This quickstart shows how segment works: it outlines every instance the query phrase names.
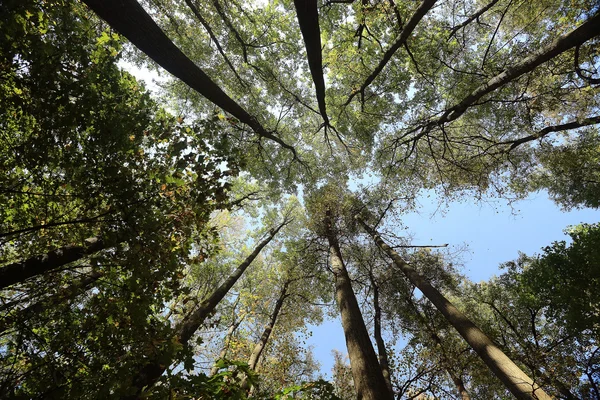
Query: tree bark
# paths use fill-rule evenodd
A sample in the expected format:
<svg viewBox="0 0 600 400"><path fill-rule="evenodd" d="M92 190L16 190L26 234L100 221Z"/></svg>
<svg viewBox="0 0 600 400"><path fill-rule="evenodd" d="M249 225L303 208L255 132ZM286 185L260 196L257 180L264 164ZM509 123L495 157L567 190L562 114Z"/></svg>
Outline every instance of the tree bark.
<svg viewBox="0 0 600 400"><path fill-rule="evenodd" d="M541 400L551 400L550 396L545 393L541 388L510 359L471 321L463 314L422 276L416 270L410 266L389 246L383 240L376 231L371 228L361 219L357 217L358 221L374 240L378 246L391 257L394 263L423 294L444 316L474 350L495 375L502 381L507 388L517 399L530 400L534 399Z"/></svg>
<svg viewBox="0 0 600 400"><path fill-rule="evenodd" d="M409 303L415 314L419 323L423 325L427 331L429 336L440 349L440 355L442 359L443 366L453 382L462 400L470 400L470 396L467 391L461 376L454 371L451 365L450 358L446 352L441 339L437 333L434 326L430 326L427 321L427 319L419 310L413 301L411 296L407 296L407 302Z"/></svg>
<svg viewBox="0 0 600 400"><path fill-rule="evenodd" d="M315 87L320 114L322 115L325 125L329 125L329 121L326 110L325 95L325 85L323 73L320 31L319 22L318 9L316 0L294 0L295 7L298 21L305 45L309 66Z"/></svg>
<svg viewBox="0 0 600 400"><path fill-rule="evenodd" d="M385 345L381 331L381 308L379 304L379 288L376 283L372 271L369 271L369 276L373 290L373 305L375 314L374 317L374 335L377 346L379 362L386 385L390 393L393 393L393 389L391 381L391 376L389 366L389 362Z"/></svg>
<svg viewBox="0 0 600 400"><path fill-rule="evenodd" d="M176 329L177 333L177 338L182 345L186 346L188 342L210 313L214 311L216 307L229 291L264 247L269 243L282 227L289 223L288 219L278 226L270 231L268 237L259 243L254 250L236 269L210 296L203 301L196 310L189 314L184 318ZM162 363L156 354L145 366L143 366L134 378L132 384L135 394L132 396L125 396L124 399L141 399L144 388L151 388L162 375L168 366Z"/></svg>
<svg viewBox="0 0 600 400"><path fill-rule="evenodd" d="M36 314L47 308L55 306L65 301L72 299L99 279L104 275L102 272L94 271L92 273L74 282L57 293L48 297L42 299L22 309L17 311L17 316L6 316L0 323L0 334L4 333L15 320L28 320L31 315Z"/></svg>
<svg viewBox="0 0 600 400"><path fill-rule="evenodd" d="M358 400L393 400L393 395L388 389L380 366L366 327L343 260L337 238L333 230L329 215L325 221L330 252L330 262L335 278L336 299L339 307L353 378Z"/></svg>
<svg viewBox="0 0 600 400"><path fill-rule="evenodd" d="M255 371L263 351L270 337L277 320L279 313L287 296L287 292L289 284L289 281L284 284L271 315L269 323L266 326L259 340L256 344L248 360L248 365L251 370ZM250 392L252 388L248 385L247 379L245 375L240 385Z"/></svg>
<svg viewBox="0 0 600 400"><path fill-rule="evenodd" d="M218 359L224 359L226 356L228 351L229 345L235 331L243 321L245 317L245 315L238 319L236 309L240 299L239 294L232 308L232 318L233 322L231 323L225 336L224 345L219 354ZM218 373L219 369L216 365L211 368L209 375L211 377Z"/></svg>
<svg viewBox="0 0 600 400"><path fill-rule="evenodd" d="M255 117L250 115L247 111L231 98L202 70L191 61L166 35L136 0L82 0L85 4L103 19L114 29L126 37L129 41L162 67L210 101L253 129L259 136L273 141L296 154L294 148L264 128Z"/></svg>
<svg viewBox="0 0 600 400"><path fill-rule="evenodd" d="M4 266L0 270L0 289L22 282L31 277L43 274L80 259L97 252L105 248L104 242L100 239L96 237L86 239L84 246L76 246L70 245L52 251L43 255L38 256L22 261Z"/></svg>

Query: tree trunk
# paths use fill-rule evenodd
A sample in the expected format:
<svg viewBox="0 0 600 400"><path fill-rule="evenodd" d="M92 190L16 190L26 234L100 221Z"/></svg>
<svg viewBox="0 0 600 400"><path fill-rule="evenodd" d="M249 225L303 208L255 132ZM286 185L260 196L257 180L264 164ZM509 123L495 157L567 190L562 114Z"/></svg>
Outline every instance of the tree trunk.
<svg viewBox="0 0 600 400"><path fill-rule="evenodd" d="M294 148L266 130L255 117L251 116L247 111L231 98L177 47L166 35L136 0L82 0L85 4L103 19L114 29L124 36L134 45L162 67L210 101L253 129L260 136L276 142L280 145L296 154Z"/></svg>
<svg viewBox="0 0 600 400"><path fill-rule="evenodd" d="M461 396L461 400L471 400L470 396L464 384L464 382L462 378L452 373L448 370L452 380L453 381L460 396Z"/></svg>
<svg viewBox="0 0 600 400"><path fill-rule="evenodd" d="M467 391L461 376L454 371L451 365L450 358L446 352L441 339L437 333L434 325L430 326L427 321L427 319L419 310L413 301L411 296L407 296L407 301L413 309L419 323L423 325L427 331L429 336L440 349L440 353L442 360L443 366L453 382L462 400L470 400L470 396Z"/></svg>
<svg viewBox="0 0 600 400"><path fill-rule="evenodd" d="M444 316L475 351L490 369L504 384L511 393L518 399L529 400L535 399L542 400L552 400L545 392L511 360L471 321L415 270L410 266L389 246L383 240L376 231L371 228L361 219L357 217L358 221L372 237L378 246L391 257L394 263L423 294Z"/></svg>
<svg viewBox="0 0 600 400"><path fill-rule="evenodd" d="M0 323L0 334L4 333L15 320L27 320L32 315L40 312L47 308L55 306L65 301L70 300L86 289L104 275L102 272L93 271L92 273L74 282L57 293L48 297L42 299L18 311L16 316L6 316Z"/></svg>
<svg viewBox="0 0 600 400"><path fill-rule="evenodd" d="M238 319L236 309L240 299L239 294L232 308L232 318L233 322L231 323L225 336L224 344L219 354L218 360L226 358L226 356L228 351L229 345L235 331L243 321L245 317L245 315ZM211 377L218 373L219 369L216 365L211 368L209 375Z"/></svg>
<svg viewBox="0 0 600 400"><path fill-rule="evenodd" d="M234 332L239 326L243 319L240 319L233 322L229 327L225 337L225 341L224 345L219 354L218 360L220 360L225 358L227 354L229 345ZM211 377L218 373L219 369L217 366L213 366L210 371L209 376Z"/></svg>
<svg viewBox="0 0 600 400"><path fill-rule="evenodd" d="M375 281L372 271L369 271L369 276L373 290L373 305L375 313L374 318L374 335L377 346L379 362L386 385L390 393L393 393L393 389L391 381L391 376L389 366L389 362L385 345L381 332L381 308L379 304L379 289Z"/></svg>
<svg viewBox="0 0 600 400"><path fill-rule="evenodd" d="M388 389L380 366L366 327L356 298L352 288L350 279L342 258L336 235L333 231L330 217L325 221L330 252L330 262L335 278L336 299L339 307L353 378L358 400L392 400L393 396Z"/></svg>
<svg viewBox="0 0 600 400"><path fill-rule="evenodd" d="M289 282L286 282L283 287L278 298L273 311L268 325L266 326L260 339L253 349L252 353L249 358L248 365L251 370L255 370L260 357L269 339L276 322L281 309L286 298Z"/></svg>
<svg viewBox="0 0 600 400"><path fill-rule="evenodd" d="M277 320L279 313L287 296L287 292L289 284L289 281L284 284L271 315L269 323L266 326L259 340L256 344L248 360L248 365L251 370L255 371L262 353L270 337ZM245 376L242 380L241 386L247 390L251 389L248 384Z"/></svg>
<svg viewBox="0 0 600 400"><path fill-rule="evenodd" d="M315 86L317 99L320 112L326 125L330 125L326 110L325 95L325 84L323 74L321 36L319 24L318 5L316 0L294 0L297 17L300 28L304 41L307 54L308 63Z"/></svg>
<svg viewBox="0 0 600 400"><path fill-rule="evenodd" d="M11 285L22 282L31 277L43 274L80 259L97 252L105 248L104 242L97 237L87 238L84 246L76 246L70 245L52 251L46 254L15 263L4 266L0 268L0 290Z"/></svg>
<svg viewBox="0 0 600 400"><path fill-rule="evenodd" d="M210 313L214 311L216 307L229 291L264 247L268 244L284 225L290 222L286 220L276 228L271 230L267 238L260 242L254 250L237 268L211 295L201 303L197 309L185 317L176 329L179 342L185 346ZM151 388L162 375L168 366L162 363L157 353L138 373L134 378L132 384L135 394L132 396L126 396L125 399L133 399L142 398L141 394L144 388Z"/></svg>

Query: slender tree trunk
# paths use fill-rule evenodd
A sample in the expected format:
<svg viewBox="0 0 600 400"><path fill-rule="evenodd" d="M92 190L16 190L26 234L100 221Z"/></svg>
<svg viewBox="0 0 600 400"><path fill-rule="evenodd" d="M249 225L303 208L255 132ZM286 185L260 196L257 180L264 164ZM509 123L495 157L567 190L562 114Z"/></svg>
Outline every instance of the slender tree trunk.
<svg viewBox="0 0 600 400"><path fill-rule="evenodd" d="M92 273L74 282L57 293L46 298L40 300L18 311L16 316L8 316L0 322L0 334L6 331L14 320L27 320L30 316L38 313L46 309L57 305L61 303L72 299L84 290L88 289L90 286L104 275L102 272L93 271Z"/></svg>
<svg viewBox="0 0 600 400"><path fill-rule="evenodd" d="M185 346L210 313L214 311L216 307L229 291L264 247L269 243L282 227L290 222L286 220L276 228L271 230L267 238L260 242L254 250L223 283L191 313L184 318L176 329L178 333L177 337L180 343ZM144 388L151 388L162 375L168 366L160 359L159 355L155 355L145 366L143 366L134 378L132 384L135 395L123 397L126 399L133 399L142 398L141 395Z"/></svg>
<svg viewBox="0 0 600 400"><path fill-rule="evenodd" d="M453 382L462 400L470 400L470 396L464 384L462 377L453 370L451 366L450 358L446 352L441 339L437 333L434 326L429 325L425 316L421 313L412 300L411 296L407 296L407 300L414 312L420 324L425 327L429 336L440 349L440 353L442 360L443 366Z"/></svg>
<svg viewBox="0 0 600 400"><path fill-rule="evenodd" d="M267 343L269 339L287 295L288 285L289 287L289 282L286 282L283 287L278 298L268 324L265 328L261 336L260 340L256 344L249 358L248 364L251 370L255 370L263 350Z"/></svg>
<svg viewBox="0 0 600 400"><path fill-rule="evenodd" d="M414 269L403 261L399 255L389 246L382 239L376 231L371 228L361 219L357 218L359 222L372 237L378 246L391 257L395 264L408 278L437 308L476 352L490 369L504 384L511 393L518 399L529 400L535 399L542 400L551 400L550 396L545 393L541 388L510 359L472 322Z"/></svg>
<svg viewBox="0 0 600 400"><path fill-rule="evenodd" d="M254 371L256 370L260 357L270 337L282 307L287 296L287 292L289 284L288 280L284 285L277 300L269 321L264 330L259 340L256 344L249 358L248 363L249 368ZM247 390L251 390L248 384L246 377L245 376L242 380L241 386Z"/></svg>
<svg viewBox="0 0 600 400"><path fill-rule="evenodd" d="M379 304L379 288L376 283L372 271L369 271L369 276L373 290L373 305L375 313L374 318L374 335L377 346L379 362L386 385L390 393L393 393L393 389L391 381L391 376L389 366L389 362L385 345L381 331L381 308Z"/></svg>
<svg viewBox="0 0 600 400"><path fill-rule="evenodd" d="M0 268L0 289L22 282L31 277L43 274L80 259L97 252L105 248L104 242L95 236L86 240L84 246L76 246L70 245L57 249L45 254L4 266Z"/></svg>
<svg viewBox="0 0 600 400"><path fill-rule="evenodd" d="M232 308L232 321L225 336L224 344L219 354L218 360L224 359L227 354L231 340L235 331L243 321L245 317L245 315L238 319L236 310L240 299L239 294ZM219 369L215 364L211 369L209 376L213 376L218 373Z"/></svg>
<svg viewBox="0 0 600 400"><path fill-rule="evenodd" d="M236 329L238 328L241 323L243 319L239 319L234 321L229 327L225 337L225 341L224 345L219 354L218 360L224 359L227 354L230 342ZM216 365L211 368L209 375L211 377L218 373L219 369Z"/></svg>
<svg viewBox="0 0 600 400"><path fill-rule="evenodd" d="M470 396L464 384L464 382L462 378L448 371L450 374L451 378L455 385L458 392L461 397L461 400L471 400Z"/></svg>
<svg viewBox="0 0 600 400"><path fill-rule="evenodd" d="M366 327L356 298L352 288L350 279L342 258L337 238L333 230L330 217L325 221L330 251L330 262L335 278L336 298L339 308L349 356L353 378L358 400L392 400L393 396L388 389L380 366Z"/></svg>

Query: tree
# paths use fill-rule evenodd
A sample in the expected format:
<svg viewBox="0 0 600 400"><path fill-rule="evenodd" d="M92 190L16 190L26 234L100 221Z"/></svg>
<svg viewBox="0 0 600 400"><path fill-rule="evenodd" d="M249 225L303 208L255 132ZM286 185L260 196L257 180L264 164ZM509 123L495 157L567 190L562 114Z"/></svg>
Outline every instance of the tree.
<svg viewBox="0 0 600 400"><path fill-rule="evenodd" d="M401 259L399 255L380 238L379 234L358 217L359 222L382 250L386 252L393 261L396 267L402 271L408 278L436 307L476 352L491 370L506 386L509 391L516 397L520 399L551 398L544 391L511 360L474 324L414 269Z"/></svg>
<svg viewBox="0 0 600 400"><path fill-rule="evenodd" d="M448 374L459 393L463 371L472 396L501 392L483 372L477 359L462 369L448 361L458 350L458 337L421 301L403 295L402 324L422 331L403 352L404 360L419 361L417 371L406 371L382 336L392 321L383 317L384 306L394 303L379 267L364 264L373 256L382 264L381 253L361 237L354 215L366 209L379 211L362 223L412 283L398 283L406 295L415 284L442 311L513 393L521 398L546 397L537 384L568 397L560 386L573 386L547 372L556 364L544 344L533 343L524 331L529 310L551 342L565 337L553 324L565 323L574 342L595 344L597 298L590 304L571 296L574 291L594 291L595 270L583 272L571 267L580 261L593 262L594 237L581 234L575 246L558 245L490 289L505 288L507 299L515 299L514 322L493 301L472 317L495 334L508 330L519 348L494 343L453 305L467 301L457 294L452 303L435 287L445 276L435 262L417 272L386 245L374 229L411 207L420 189L436 189L447 198L471 191L479 195L518 196L546 187L563 207L597 206L598 71L600 12L596 1L433 0L289 1L261 2L173 0L10 1L2 3L0 50L0 167L0 228L1 392L8 397L80 398L247 396L238 375L263 383L276 376L281 381L255 393L270 396L331 396L330 385L297 383L300 376L311 376L314 365L307 350L301 350L297 332L316 315L311 305L326 296L324 271L330 270L347 343L354 385L358 398L391 398L394 394L448 393ZM285 229L296 231L279 244L268 245L279 266L300 265L303 274L273 273L258 255L275 233L259 238L268 228L283 229L274 216L289 195L304 193L310 218ZM166 69L174 76L164 86L161 105L116 64L124 53L129 61ZM215 222L224 208L248 213L257 232L227 243L226 229ZM229 332L227 340L213 333L214 342L229 344L227 353L250 363L220 359L216 373L206 374L218 352L205 352L192 338L209 338L208 325ZM586 395L596 391L597 357L578 347L576 358L587 363ZM309 279L310 294L293 289L299 277ZM360 179L372 180L372 194L354 188ZM242 323L235 298L253 310ZM303 306L291 313L283 301L293 297ZM257 274L240 281L251 261ZM376 352L365 316L372 315ZM211 360L204 371L193 356ZM266 367L277 350L286 356ZM237 251L258 242L255 252ZM486 291L466 290L488 300ZM519 298L517 288L535 300Z"/></svg>
<svg viewBox="0 0 600 400"><path fill-rule="evenodd" d="M149 344L140 338L150 338L161 344L171 328L158 318L164 303L182 291L178 281L195 242L196 254L205 257L214 251L214 234L207 225L210 215L226 198L228 172L217 167L228 160L225 142L205 142L206 132L217 129L218 118L185 124L161 110L137 81L117 67L122 41L77 4L71 2L4 2L1 23L6 35L2 36L2 119L2 176L0 184L3 288L2 295L2 377L0 389L4 396L85 397L94 392L103 397L113 390ZM228 164L235 169L234 159Z"/></svg>
<svg viewBox="0 0 600 400"><path fill-rule="evenodd" d="M335 279L335 290L336 300L339 308L352 370L353 380L358 399L379 399L392 398L392 394L389 390L362 316L341 251L339 236L350 234L350 232L345 232L349 227L343 225L345 211L351 198L338 188L328 185L313 193L312 203L309 207L313 226L316 234L327 240L330 267Z"/></svg>
<svg viewBox="0 0 600 400"><path fill-rule="evenodd" d="M537 297L545 300L550 307L548 311L552 317L563 324L572 334L587 331L597 335L600 328L600 319L594 307L599 302L598 293L599 257L600 226L596 224L575 226L567 230L573 242L568 247L565 241L557 242L543 249L543 254L535 258L523 257L513 268L522 271L522 284Z"/></svg>

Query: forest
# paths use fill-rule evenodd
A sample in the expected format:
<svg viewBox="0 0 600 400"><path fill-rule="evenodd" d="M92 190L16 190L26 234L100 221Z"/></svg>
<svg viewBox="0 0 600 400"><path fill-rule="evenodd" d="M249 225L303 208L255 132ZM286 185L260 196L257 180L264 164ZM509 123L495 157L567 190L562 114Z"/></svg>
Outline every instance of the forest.
<svg viewBox="0 0 600 400"><path fill-rule="evenodd" d="M600 399L600 222L563 227L570 239L557 238L535 253L525 254L515 247L494 277L478 283L467 278L459 257L439 243L415 243L402 219L420 208L419 196L434 192L441 208L465 200L482 203L494 198L512 203L541 192L563 210L600 208L600 4L593 0L33 0L0 0L0 399L270 399L379 400ZM344 349L332 353L333 371L323 371L309 341L314 327L330 319L342 325ZM162 74L156 92L128 71L135 68Z"/></svg>

